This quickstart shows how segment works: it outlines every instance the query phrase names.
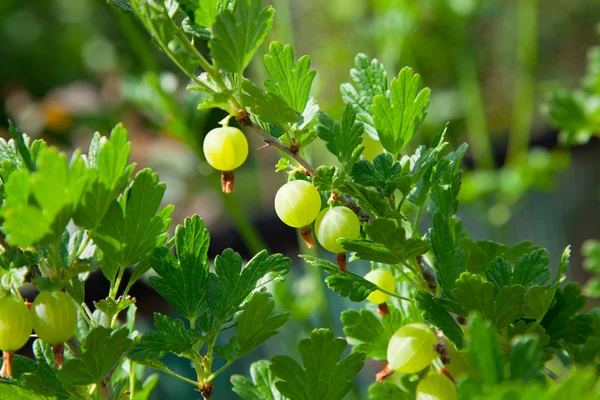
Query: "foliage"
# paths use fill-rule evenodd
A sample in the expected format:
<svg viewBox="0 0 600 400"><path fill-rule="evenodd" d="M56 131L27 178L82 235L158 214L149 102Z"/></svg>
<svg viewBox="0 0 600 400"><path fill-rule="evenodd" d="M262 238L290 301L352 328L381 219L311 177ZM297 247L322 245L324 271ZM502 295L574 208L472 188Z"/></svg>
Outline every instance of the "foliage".
<svg viewBox="0 0 600 400"><path fill-rule="evenodd" d="M340 88L345 105L339 120L321 111L309 92L315 75L307 55L296 60L292 46L273 42L262 62L270 77L264 82L253 82L243 75L272 27L274 10L259 0L133 0L112 3L136 15L155 43L191 80L188 89L206 94L199 108L220 108L283 153L285 159L277 164L277 170L315 185L327 206L345 205L361 219L360 237L336 239L352 255L348 272L346 254L337 254L337 264L313 255L302 255L307 264L327 272L326 283L332 290L354 302L362 302L377 289L393 299L378 305L378 316L369 308L345 311L341 318L347 341L327 329L317 329L299 343L300 362L284 354L252 364L250 377L232 376L233 390L244 399L339 400L350 392L366 358L385 361L392 350L388 342L400 326L425 320L437 336L433 363L423 370L396 378L385 368L369 391L370 398L415 398L415 386L429 373L452 375L450 365L462 362L468 369L454 378L461 399L556 397L599 393L598 373L600 314L583 312L587 299L577 283L563 283L569 265L570 247L565 248L553 279L549 252L526 241L513 246L472 238L457 216L463 179L461 164L467 145L448 152L445 127L427 145L413 146L412 141L428 112L430 89L422 87L421 77L407 66L389 82L383 64L359 54L349 82ZM211 269L208 258L209 234L199 216L189 217L170 240L167 231L173 206L161 206L165 187L150 169L142 169L133 177L125 128L117 126L108 139L95 135L86 156L77 151L70 158L42 141L32 141L11 125L12 141L0 141L2 192L2 283L4 291L18 295L18 287L29 281L42 290L65 289L77 302L83 322L69 345L64 366L57 368L50 346L39 340L34 343L35 360L16 357L14 380L2 382L0 392L13 398L124 398L143 382L133 365L150 367L193 385L205 399L211 398L213 380L232 364L278 332L291 316L277 312L267 288L288 273L291 259L261 251L244 265L241 256L229 248L217 256ZM184 319L155 314L155 329L140 335L134 330L135 301L127 294L133 283L152 267L151 285ZM98 267L110 283L110 292L93 314L84 302L84 279ZM352 261L363 260L394 275L394 291L387 291L364 278ZM319 137L340 165L315 168L304 159L306 148ZM522 183L513 194L515 200L542 175L555 171L548 165L530 173L523 163L504 170ZM161 359L170 354L188 360L196 373L196 381L169 370ZM385 149L370 162L362 156L365 132ZM597 270L595 243L585 247L590 270ZM565 366L561 383L551 384L546 376L556 379L552 362ZM118 298L125 268L135 267L129 283ZM216 346L221 332L234 329L228 344ZM421 217L428 213L433 226L421 233ZM204 40L210 59L195 46ZM127 322L121 325L117 317L127 309ZM218 356L224 365L213 372L213 363ZM342 357L350 341L351 354ZM588 88L597 86L590 77Z"/></svg>

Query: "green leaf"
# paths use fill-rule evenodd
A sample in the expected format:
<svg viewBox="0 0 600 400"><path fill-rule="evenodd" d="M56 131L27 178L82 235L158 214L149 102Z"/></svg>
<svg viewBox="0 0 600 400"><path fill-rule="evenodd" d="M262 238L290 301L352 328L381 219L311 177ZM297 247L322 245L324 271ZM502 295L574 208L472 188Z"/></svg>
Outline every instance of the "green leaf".
<svg viewBox="0 0 600 400"><path fill-rule="evenodd" d="M543 284L550 278L550 271L547 267L549 263L549 256L547 250L543 249L539 249L532 252L532 253L523 255L517 262L514 267L512 274L512 283L522 285L526 287Z"/></svg>
<svg viewBox="0 0 600 400"><path fill-rule="evenodd" d="M542 320L541 325L546 329L546 333L551 337L551 345L556 348L561 348L561 343L582 344L595 332L595 321L593 316L584 314L577 315L580 310L585 306L587 298L581 294L581 287L575 283L569 283L563 288L557 289L555 295L556 300L554 304L548 311Z"/></svg>
<svg viewBox="0 0 600 400"><path fill-rule="evenodd" d="M105 314L109 317L109 319L126 309L131 305L135 303L135 299L129 296L124 297L126 298L120 297L116 300L108 297L97 302L94 302L94 306Z"/></svg>
<svg viewBox="0 0 600 400"><path fill-rule="evenodd" d="M398 400L413 400L415 397L415 390L410 393L403 390L400 387L394 383L386 382L376 382L369 387L369 400L387 400L391 399Z"/></svg>
<svg viewBox="0 0 600 400"><path fill-rule="evenodd" d="M179 0L179 4L183 10L189 17L196 27L211 28L219 13L226 9L232 9L235 4L235 0ZM208 37L210 39L210 31Z"/></svg>
<svg viewBox="0 0 600 400"><path fill-rule="evenodd" d="M304 111L309 98L310 89L316 72L310 70L310 60L308 56L303 56L295 64L293 48L289 45L283 46L277 42L272 42L269 47L269 53L264 56L264 63L266 68L272 79L265 81L265 86L269 91L279 93L292 108L301 114Z"/></svg>
<svg viewBox="0 0 600 400"><path fill-rule="evenodd" d="M15 167L19 167L19 164L17 160L17 152L20 159L27 169L32 172L35 171L36 167L34 163L29 149L26 142L25 138L26 138L25 134L16 127L10 118L8 121L9 125L9 133L12 138L12 143L10 142L8 143L9 147L11 144L15 151L16 152L9 152L13 156L8 158L13 162ZM1 146L5 149L6 149L6 146ZM0 158L4 160L4 157Z"/></svg>
<svg viewBox="0 0 600 400"><path fill-rule="evenodd" d="M250 368L251 380L241 375L232 375L231 382L233 386L232 390L244 400L283 400L283 398L275 386L276 379L270 369L271 363L265 359L251 364Z"/></svg>
<svg viewBox="0 0 600 400"><path fill-rule="evenodd" d="M343 297L347 297L352 301L359 302L365 300L372 291L381 290L379 287L363 278L348 271L344 272L339 270L338 266L328 261L307 255L300 255L308 263L321 269L330 274L326 279L327 286Z"/></svg>
<svg viewBox="0 0 600 400"><path fill-rule="evenodd" d="M442 331L447 338L455 344L458 349L463 348L464 334L456 321L444 307L435 302L434 297L427 293L419 291L416 298L418 307L423 311L423 318L428 322Z"/></svg>
<svg viewBox="0 0 600 400"><path fill-rule="evenodd" d="M516 336L511 342L512 351L510 357L510 380L519 380L525 383L534 379L544 379L544 374L540 371L544 362L544 354L541 347L539 337L534 335Z"/></svg>
<svg viewBox="0 0 600 400"><path fill-rule="evenodd" d="M285 324L289 319L291 313L286 313L271 315L275 305L269 292L257 292L252 297L244 306L244 308L237 318L236 327L236 335L230 340L233 347L226 358L232 360L242 357L274 335L278 334L277 330Z"/></svg>
<svg viewBox="0 0 600 400"><path fill-rule="evenodd" d="M350 182L345 182L340 189L344 194L352 198L360 207L373 216L378 216L382 217L390 208L390 203L386 200L381 192L374 188L367 187Z"/></svg>
<svg viewBox="0 0 600 400"><path fill-rule="evenodd" d="M282 279L282 276L288 273L291 262L289 258L284 257L280 254L268 255L266 250L261 251L242 268L242 260L239 254L230 249L226 249L221 255L216 257L214 265L215 273L210 274L208 290L208 307L213 320L224 322L231 315L238 311L240 306L257 287L263 286L270 282Z"/></svg>
<svg viewBox="0 0 600 400"><path fill-rule="evenodd" d="M481 379L484 383L492 385L502 381L504 377L504 360L501 351L496 332L489 322L483 320L480 316L475 314L469 317L469 330L471 333L470 343L467 347L470 357L479 373Z"/></svg>
<svg viewBox="0 0 600 400"><path fill-rule="evenodd" d="M490 283L485 281L479 276L464 271L456 282L456 286L452 291L452 295L461 306L468 311L477 311L487 319L492 320L495 314L494 303L494 286Z"/></svg>
<svg viewBox="0 0 600 400"><path fill-rule="evenodd" d="M304 368L289 356L276 356L272 358L271 370L280 380L274 383L280 393L291 400L340 400L355 386L349 381L363 368L365 353L354 353L340 360L347 345L346 340L339 338L335 339L333 333L326 329L316 329L311 334L311 338L302 340L299 345L300 354Z"/></svg>
<svg viewBox="0 0 600 400"><path fill-rule="evenodd" d="M0 383L0 398L4 399L17 400L49 400L55 398L50 396L43 395L39 395L31 391L16 384L8 383Z"/></svg>
<svg viewBox="0 0 600 400"><path fill-rule="evenodd" d="M278 93L268 91L264 92L253 84L250 80L244 80L243 84L244 94L244 101L253 113L260 117L261 121L272 124L278 124L282 125L295 122L298 118L295 110L288 105Z"/></svg>
<svg viewBox="0 0 600 400"><path fill-rule="evenodd" d="M208 231L199 216L195 215L193 217L186 219L183 226L179 225L176 230L175 235L176 252L180 259L176 259L167 247L162 247L155 250L151 264L159 276L150 278L150 285L181 314L191 320L195 320L207 310L208 306L207 300L208 264L207 255L210 239Z"/></svg>
<svg viewBox="0 0 600 400"><path fill-rule="evenodd" d="M348 310L343 312L341 316L341 321L344 326L344 332L354 346L351 352L365 352L367 358L381 360L386 360L388 343L392 336L405 322L400 313L395 307L390 307L390 313L383 316L381 320L368 310L362 309L358 312L354 310Z"/></svg>
<svg viewBox="0 0 600 400"><path fill-rule="evenodd" d="M13 377L21 382L30 392L32 398L39 396L50 399L58 399L65 400L71 398L70 394L56 375L57 371L54 364L54 354L50 345L37 338L32 345L36 361L23 357L17 355L13 361ZM6 386L0 384L0 388Z"/></svg>
<svg viewBox="0 0 600 400"><path fill-rule="evenodd" d="M377 95L385 96L387 89L387 76L383 64L376 59L371 60L364 54L358 54L355 59L356 68L351 69L350 73L353 83L345 83L341 85L342 98L344 103L352 105L357 111L357 120L364 124L366 133L370 135L373 139L378 139L378 135L373 121L372 110L373 99Z"/></svg>
<svg viewBox="0 0 600 400"><path fill-rule="evenodd" d="M586 270L595 275L595 277L590 278L586 284L585 289L586 296L594 297L600 297L600 240L586 240L582 246L582 254L584 258L583 266ZM566 277L564 275L568 266L568 261L570 254L570 250L568 247L563 254L563 258L561 260L561 264L555 283L558 284Z"/></svg>
<svg viewBox="0 0 600 400"><path fill-rule="evenodd" d="M226 72L241 74L249 64L258 48L271 28L274 10L271 6L262 8L262 0L238 0L235 13L229 9L226 9L218 15L212 27L213 36L209 43L214 61L218 68Z"/></svg>
<svg viewBox="0 0 600 400"><path fill-rule="evenodd" d="M488 264L486 255L477 244L477 243L472 240L467 238L463 238L458 241L458 245L460 249L464 255L465 259L465 266L467 271L474 273L479 273L485 270Z"/></svg>
<svg viewBox="0 0 600 400"><path fill-rule="evenodd" d="M97 327L90 331L81 344L81 354L79 359L73 359L66 361L63 367L57 374L66 385L85 385L97 383L111 370L114 365L118 363L132 344L132 340L128 338L128 329L122 328L114 331L108 328L102 327Z"/></svg>
<svg viewBox="0 0 600 400"><path fill-rule="evenodd" d="M339 242L343 245L346 250L356 252L356 257L361 259L391 264L408 263L408 260L416 256L426 253L430 247L426 241L415 238L406 239L406 233L399 220L391 218L377 218L371 220L369 224L365 227L365 231L374 241L370 241L363 239L340 239Z"/></svg>
<svg viewBox="0 0 600 400"><path fill-rule="evenodd" d="M557 286L561 284L566 278L566 273L569 267L571 252L571 247L569 244L564 250L562 254L557 274L553 282L553 286ZM590 269L587 261L584 261L584 268L594 272L594 269ZM582 249L585 258L586 252L585 250L587 242L584 242ZM600 244L599 242L598 251L598 255L599 261L600 259ZM600 272L600 260L599 263L597 271Z"/></svg>
<svg viewBox="0 0 600 400"><path fill-rule="evenodd" d="M488 267L485 272L488 281L494 285L495 293L498 293L503 287L512 285L512 272L510 263L506 260L498 256Z"/></svg>
<svg viewBox="0 0 600 400"><path fill-rule="evenodd" d="M343 183L343 178L338 168L331 166L321 166L317 168L317 175L313 177L313 185L321 192L329 192L340 187Z"/></svg>
<svg viewBox="0 0 600 400"><path fill-rule="evenodd" d="M374 125L377 130L382 145L390 154L398 154L413 137L418 127L423 120L430 102L429 98L430 88L421 89L421 77L408 67L404 67L400 72L398 77L392 80L389 94L383 95L379 94L374 97L372 108L374 120Z"/></svg>
<svg viewBox="0 0 600 400"><path fill-rule="evenodd" d="M91 234L95 244L102 250L106 257L118 262L122 268L135 264L145 258L157 247L165 243L168 235L166 231L171 221L170 216L173 210L173 206L167 206L158 210L166 187L164 183L158 183L158 176L149 169L144 169L138 173L132 183L118 200L113 200L106 214L97 230Z"/></svg>
<svg viewBox="0 0 600 400"><path fill-rule="evenodd" d="M456 288L452 290L452 295L463 308L468 311L477 311L488 320L492 321L498 329L502 329L506 327L516 319L520 317L522 313L521 308L526 289L520 285L505 286L495 295L493 283L484 281L480 276L474 275L468 272L464 272L456 282Z"/></svg>
<svg viewBox="0 0 600 400"><path fill-rule="evenodd" d="M4 188L5 201L0 211L5 217L4 229L7 235L6 239L9 244L21 247L26 247L41 242L55 241L60 238L75 208L79 202L89 176L79 152L75 152L69 163L65 155L54 148L45 148L39 156L36 171L29 176L25 169L11 174Z"/></svg>
<svg viewBox="0 0 600 400"><path fill-rule="evenodd" d="M498 330L504 329L514 321L522 316L522 310L521 310L524 300L524 296L526 289L520 285L512 285L501 289L495 299L494 310L494 315L493 322Z"/></svg>
<svg viewBox="0 0 600 400"><path fill-rule="evenodd" d="M128 350L127 356L134 361L144 361L161 358L169 353L180 355L193 351L193 347L198 341L202 339L202 335L198 331L186 328L182 320L178 319L173 319L155 312L155 326L157 330L144 333L140 339L134 343L132 347Z"/></svg>
<svg viewBox="0 0 600 400"><path fill-rule="evenodd" d="M351 105L346 105L342 112L342 121L335 121L325 113L321 113L318 118L319 124L315 128L318 133L320 138L326 142L326 146L329 151L336 156L338 160L342 165L346 165L347 160L351 158L356 148L362 144L362 134L364 130L364 125L356 120L356 112Z"/></svg>
<svg viewBox="0 0 600 400"><path fill-rule="evenodd" d="M541 320L545 315L553 301L556 288L551 287L547 288L542 286L533 286L528 288L524 296L524 303L522 308L525 315L530 318L537 320Z"/></svg>
<svg viewBox="0 0 600 400"><path fill-rule="evenodd" d="M386 195L390 196L398 188L397 179L401 172L402 166L397 162L393 162L392 155L383 152L375 157L372 164L368 161L364 159L357 162L352 168L350 172L350 176L354 182L359 184L378 188L384 191Z"/></svg>
<svg viewBox="0 0 600 400"><path fill-rule="evenodd" d="M450 228L448 217L444 216L439 210L433 213L433 229L430 230L431 244L434 256L434 265L440 285L446 293L450 294L455 286L456 279L465 269L465 263L463 254L456 247Z"/></svg>
<svg viewBox="0 0 600 400"><path fill-rule="evenodd" d="M559 139L562 143L574 145L587 143L590 139L598 130L600 122L586 111L586 106L590 99L589 94L582 92L577 92L573 93L561 88L554 88L550 93L549 98L543 109L546 115L554 126L560 129Z"/></svg>

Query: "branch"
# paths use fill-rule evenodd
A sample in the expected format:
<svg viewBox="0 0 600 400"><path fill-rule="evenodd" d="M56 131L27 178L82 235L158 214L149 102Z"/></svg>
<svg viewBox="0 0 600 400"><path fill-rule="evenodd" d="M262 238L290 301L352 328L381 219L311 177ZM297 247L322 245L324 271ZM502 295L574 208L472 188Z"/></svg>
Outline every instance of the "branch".
<svg viewBox="0 0 600 400"><path fill-rule="evenodd" d="M268 145L276 147L287 155L292 158L306 170L310 176L316 176L317 172L315 168L296 152L293 151L278 139L265 132L259 125L251 121L250 116L248 113L241 111L238 115L238 122L243 126L252 128L265 142ZM339 199L343 204L349 208L359 216L362 221L369 221L371 217L367 212L362 209L350 198L342 194Z"/></svg>

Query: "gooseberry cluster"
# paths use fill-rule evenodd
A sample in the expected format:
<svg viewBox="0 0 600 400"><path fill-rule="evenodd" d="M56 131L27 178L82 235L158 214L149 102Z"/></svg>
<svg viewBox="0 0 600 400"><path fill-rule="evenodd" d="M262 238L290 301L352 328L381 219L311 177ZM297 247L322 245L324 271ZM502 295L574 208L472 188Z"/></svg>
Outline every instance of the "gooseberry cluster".
<svg viewBox="0 0 600 400"><path fill-rule="evenodd" d="M70 339L75 332L77 324L77 313L75 303L69 295L60 291L44 291L37 296L30 308L22 301L10 295L6 296L0 300L0 349L3 353L3 363L0 376L5 377L12 377L12 360L13 354L27 343L33 329L39 338L52 345L56 360L56 365L61 366L63 362L64 343Z"/></svg>
<svg viewBox="0 0 600 400"><path fill-rule="evenodd" d="M335 254L339 266L342 271L346 271L346 258L345 249L337 240L341 238L358 238L360 234L360 221L354 212L345 206L328 206L321 210L321 197L317 190L310 182L303 180L293 180L283 185L278 191L275 197L275 209L278 216L286 225L300 229L301 234L309 248L314 247L311 225L314 221L314 227L317 240L325 249Z"/></svg>

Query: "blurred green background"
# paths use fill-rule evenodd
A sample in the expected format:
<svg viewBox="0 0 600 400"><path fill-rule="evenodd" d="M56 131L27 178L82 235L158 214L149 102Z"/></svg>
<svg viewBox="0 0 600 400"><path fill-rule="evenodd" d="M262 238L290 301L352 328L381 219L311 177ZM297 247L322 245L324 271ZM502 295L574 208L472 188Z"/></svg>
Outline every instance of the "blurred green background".
<svg viewBox="0 0 600 400"><path fill-rule="evenodd" d="M451 144L469 141L470 147L461 197L465 205L460 214L474 238L500 240L512 245L524 239L549 248L555 266L565 245L573 245L572 278L584 283L587 277L581 266L580 248L583 240L600 237L600 144L594 140L583 146L562 149L541 110L547 90L555 81L568 88L576 88L585 70L588 47L599 43L600 2L593 0L421 0L272 0L276 13L274 27L267 40L293 44L297 56L308 54L317 75L312 93L322 110L338 118L342 106L339 85L349 81L355 55L360 52L384 61L390 80L404 64L414 67L432 91L430 112L412 146L427 141L448 122ZM294 314L282 333L233 368L231 373L247 374L249 362L278 353L296 354L296 343L314 327L329 326L340 336L339 312L354 305L328 292L318 271L306 268L295 255L308 249L300 248L296 232L279 221L274 214L273 196L286 177L274 173L278 154L270 148L252 152L246 164L236 172L236 191L228 197L220 193L219 175L204 162L201 152L202 137L224 116L221 112L197 112L198 94L184 91L188 79L151 43L150 38L133 16L120 11L101 0L1 0L0 5L0 135L7 137L7 117L31 137L42 138L64 149L86 148L95 130L106 135L117 122L123 121L131 136L133 160L141 167L153 167L167 185L166 202L176 205L172 228L195 212L205 220L212 235L211 254L232 246L246 258L264 247L294 258L293 278L275 288L279 307ZM131 293L138 299L140 331L150 326L153 311L173 312L143 281ZM163 375L154 398L197 398L192 390ZM337 163L318 142L304 155L315 165ZM105 296L108 287L99 273L86 286L89 302ZM379 366L370 362L361 375L362 381L353 396L360 399ZM234 398L226 375L216 380L218 398ZM251 78L261 83L266 75L260 56L250 67ZM167 360L179 374L190 375L189 365L174 358ZM379 150L376 142L368 141L368 154ZM260 141L250 133L251 148L261 147ZM356 265L356 271L367 271L368 266ZM206 52L206 43L195 44Z"/></svg>

